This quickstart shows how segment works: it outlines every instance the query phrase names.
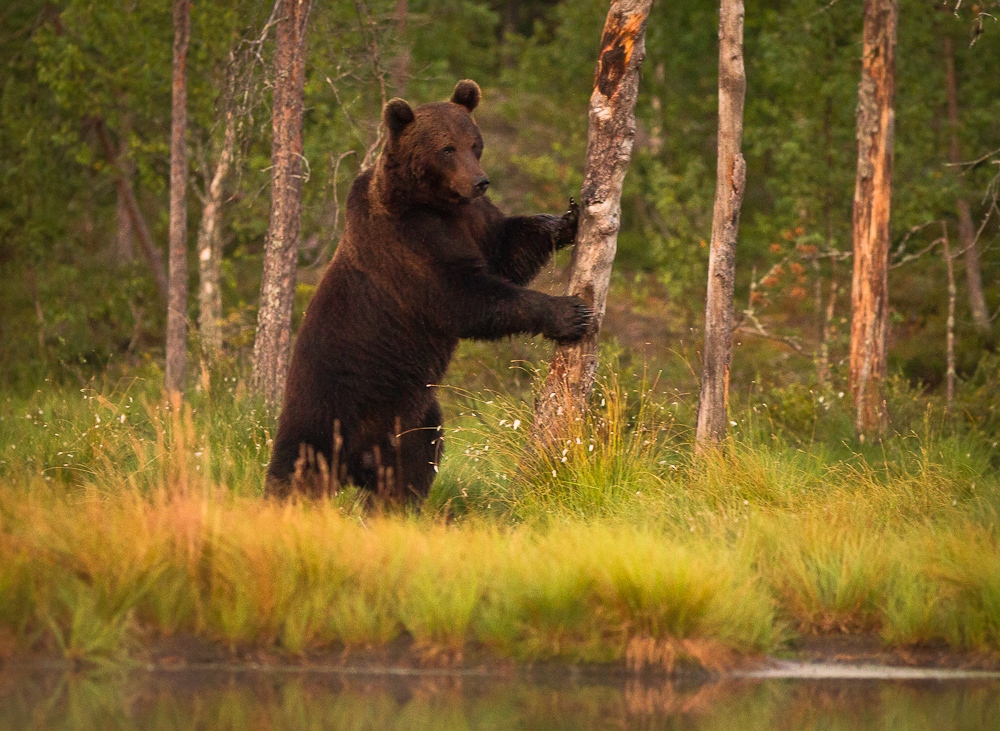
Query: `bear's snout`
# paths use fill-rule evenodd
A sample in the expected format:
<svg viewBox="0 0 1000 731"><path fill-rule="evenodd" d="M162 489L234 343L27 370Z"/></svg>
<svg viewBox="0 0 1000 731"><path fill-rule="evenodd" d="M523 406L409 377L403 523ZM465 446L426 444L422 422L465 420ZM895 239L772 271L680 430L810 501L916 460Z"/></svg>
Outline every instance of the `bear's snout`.
<svg viewBox="0 0 1000 731"><path fill-rule="evenodd" d="M484 175L474 182L473 186L477 197L483 195L486 191L490 183L489 179Z"/></svg>

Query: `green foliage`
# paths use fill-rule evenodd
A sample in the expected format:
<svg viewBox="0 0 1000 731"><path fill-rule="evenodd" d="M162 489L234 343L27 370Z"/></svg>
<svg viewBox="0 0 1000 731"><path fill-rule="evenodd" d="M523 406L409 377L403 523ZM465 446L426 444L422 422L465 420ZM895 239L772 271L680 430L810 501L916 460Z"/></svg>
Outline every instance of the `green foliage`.
<svg viewBox="0 0 1000 731"><path fill-rule="evenodd" d="M273 421L242 385L252 338L268 207L270 40L258 46L270 6L239 1L194 5L188 79L192 186L203 190L215 158L236 75L241 138L224 210L224 354L192 370L187 405L171 408L160 401L163 312L143 260L120 262L113 246L116 202L113 173L94 136L93 118L101 117L137 172L133 185L155 242L165 241L171 35L167 5L29 0L0 13L0 269L0 387L0 554L0 653L12 634L19 649L76 658L120 659L148 634L192 633L210 641L299 655L318 648L384 646L405 631L428 657L449 657L474 645L522 659L621 660L642 667L682 660L686 641L710 641L707 652L772 649L801 632L873 631L890 644L929 642L998 650L996 538L1000 365L991 340L973 333L960 303L957 350L961 377L951 415L942 405L945 293L941 257L931 254L892 271L891 432L879 443L856 444L845 368L849 264L812 256L850 249L860 14L852 3L768 2L750 10L746 27L748 85L744 147L749 169L738 262L738 302L747 302L753 276L755 313L772 331L799 339L801 352L741 331L732 369L732 438L721 452L695 456L692 444L700 320L714 194L717 62L716 7L688 0L656 4L648 26L633 159L624 194L619 256L601 354L605 369L592 406L562 443L541 450L530 437L532 382L552 351L542 339L462 344L446 390L448 453L424 516L368 522L351 491L321 504L277 506L259 501ZM380 105L395 93L390 68L409 49L407 96L415 103L447 98L457 78L475 78L485 91L477 116L496 199L509 212L559 212L580 187L595 53L608 5L597 2L410 1L406 34L398 35L393 0L314 5L308 45L302 271L295 311L300 316L342 229L349 182L377 146ZM900 12L893 257L919 252L939 235L937 225L905 237L913 225L943 218L954 233L956 195L970 201L977 224L985 220L994 168L987 159L956 177L947 160L942 38L955 39L963 155L971 160L996 148L998 43L988 33L972 48L965 42L972 18L906 0ZM829 385L816 383L814 284L828 297L832 277L838 281ZM982 229L983 275L989 304L999 296L995 217ZM196 196L189 196L192 236L200 214ZM136 524L148 527L148 542L134 540Z"/></svg>
<svg viewBox="0 0 1000 731"><path fill-rule="evenodd" d="M39 384L39 373L62 379L88 378L109 362L160 358L164 316L142 259L119 269L114 247L116 195L109 166L93 134L92 119L102 118L136 170L136 195L156 243L165 240L171 32L167 6L35 1L18 3L0 18L0 53L6 65L0 96L0 263L15 285L0 291L4 348L0 362L4 384L25 391ZM589 95L606 5L595 1L527 3L473 0L409 4L406 33L398 33L394 1L313 7L306 86L303 279L313 283L342 231L347 188L365 156L376 149L380 106L394 92L392 68L408 49L407 95L416 103L446 98L457 78L476 78L485 90L477 117L487 139L486 159L496 200L510 212L558 211L581 184ZM821 260L815 270L806 252L849 249L856 150L854 119L861 15L852 4L764 3L747 14L745 43L748 80L743 142L749 170L737 271L737 298L743 303L753 273L763 274L795 249L805 270L759 284L756 314L770 330L797 337L810 349L817 329L812 287L834 276L845 291L847 265ZM714 193L717 63L716 8L688 0L655 7L648 24L633 159L624 194L618 270L649 273L674 304L665 326L676 333L695 326L700 316ZM236 0L194 6L189 64L189 133L192 186L203 189L217 153L225 110L234 100L228 76L236 70L241 141L224 208L226 357L244 360L252 329L268 210L270 39L263 29L270 6ZM938 234L932 226L902 242L913 225L944 218L955 232L955 195L970 201L977 224L987 212L981 197L996 171L983 163L957 176L945 165L950 131L945 119L943 36L954 38L963 156L972 159L995 148L997 43L967 43L974 16L964 5L958 17L921 0L906 0L900 14L893 234L897 256L921 250ZM893 272L890 293L894 313L892 365L914 383L937 388L941 380L945 297L940 259L926 257ZM777 364L784 384L808 382L808 359L784 362L762 341L733 366L734 383L744 387ZM959 306L959 374L970 376L991 341L974 334ZM995 248L985 247L982 265L988 303L998 296ZM192 237L200 214L196 196L189 196ZM983 246L997 236L995 220L982 231ZM847 297L841 294L835 316L846 314ZM843 329L832 356L844 355Z"/></svg>

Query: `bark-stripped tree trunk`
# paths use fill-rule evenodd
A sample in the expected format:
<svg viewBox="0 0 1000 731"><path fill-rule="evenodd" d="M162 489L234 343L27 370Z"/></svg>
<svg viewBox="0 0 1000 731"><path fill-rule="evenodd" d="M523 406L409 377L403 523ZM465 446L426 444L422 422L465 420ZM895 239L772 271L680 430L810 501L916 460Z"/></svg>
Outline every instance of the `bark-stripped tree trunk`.
<svg viewBox="0 0 1000 731"><path fill-rule="evenodd" d="M742 0L722 0L720 7L719 38L719 103L717 178L708 277L703 364L695 444L699 450L720 442L726 433L729 378L733 344L735 255L740 213L745 186L746 165L741 152L744 98L746 85L743 57L744 6Z"/></svg>
<svg viewBox="0 0 1000 731"><path fill-rule="evenodd" d="M94 121L94 129L105 154L114 171L116 184L120 198L124 201L143 253L148 262L158 291L164 304L168 303L168 292L169 288L167 274L163 264L161 251L156 248L130 186L126 181L117 157L117 154L102 119L97 117Z"/></svg>
<svg viewBox="0 0 1000 731"><path fill-rule="evenodd" d="M863 58L857 112L858 165L853 210L853 243L852 316L850 358L850 383L856 409L856 429L861 439L875 435L887 425L887 416L883 392L887 361L886 342L888 319L888 285L887 280L894 130L895 59L898 9L897 0L864 0Z"/></svg>
<svg viewBox="0 0 1000 731"><path fill-rule="evenodd" d="M304 93L307 24L312 0L282 0L276 25L272 132L271 207L253 358L252 384L255 391L263 395L269 406L276 406L281 402L290 357L291 323L294 301L301 214Z"/></svg>
<svg viewBox="0 0 1000 731"><path fill-rule="evenodd" d="M185 376L187 349L186 341L187 277L187 235L186 202L187 167L186 142L186 60L190 30L190 0L174 0L173 7L174 32L172 93L169 253L169 288L167 321L165 390L169 393L183 392Z"/></svg>
<svg viewBox="0 0 1000 731"><path fill-rule="evenodd" d="M536 407L535 433L547 440L559 433L564 419L581 412L592 389L596 372L599 331L603 318L620 223L621 195L624 178L630 161L635 131L634 109L638 91L639 73L645 54L645 31L652 0L612 0L602 37L590 105L587 153L580 200L582 208L573 256L568 294L579 296L595 312L591 331L577 345L557 346Z"/></svg>
<svg viewBox="0 0 1000 731"><path fill-rule="evenodd" d="M980 262L975 230L968 202L960 195L957 201L959 243L964 255L969 302L975 325L980 330L987 333L991 330L990 316L984 299ZM958 114L957 87L952 40L945 34L944 41L944 50L946 61L946 79L950 133L949 161L955 166L956 173L960 175L960 170L957 166L961 161L960 145L958 135L959 123Z"/></svg>
<svg viewBox="0 0 1000 731"><path fill-rule="evenodd" d="M221 316L221 281L220 268L222 251L220 227L221 223L223 186L233 158L236 138L236 114L231 105L226 112L226 122L220 156L207 191L197 239L197 248L199 263L199 331L204 350L212 357L221 349L221 332L219 324Z"/></svg>

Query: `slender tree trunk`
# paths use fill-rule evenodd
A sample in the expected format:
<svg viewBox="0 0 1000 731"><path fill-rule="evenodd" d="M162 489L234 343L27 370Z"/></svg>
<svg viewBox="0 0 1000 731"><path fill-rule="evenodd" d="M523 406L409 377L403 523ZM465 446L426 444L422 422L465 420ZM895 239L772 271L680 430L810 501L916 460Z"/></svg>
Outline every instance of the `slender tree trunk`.
<svg viewBox="0 0 1000 731"><path fill-rule="evenodd" d="M221 316L221 284L220 268L222 251L220 226L221 222L223 187L234 155L236 136L236 111L230 106L226 113L226 122L221 152L207 192L198 233L197 246L199 265L199 330L204 350L212 357L221 349L221 332L219 324Z"/></svg>
<svg viewBox="0 0 1000 731"><path fill-rule="evenodd" d="M290 356L291 326L296 280L296 269L301 218L302 168L306 31L312 0L283 0L276 25L272 133L271 208L253 359L252 385L272 407L279 404L283 394Z"/></svg>
<svg viewBox="0 0 1000 731"><path fill-rule="evenodd" d="M117 226L115 245L115 252L119 262L128 262L134 258L134 232L126 198L119 189L117 196L116 220ZM122 130L117 158L121 167L121 172L127 186L131 189L135 170L134 164L128 157L127 135L129 126L127 123Z"/></svg>
<svg viewBox="0 0 1000 731"><path fill-rule="evenodd" d="M883 392L886 373L886 341L888 318L888 286L887 279L894 130L895 62L898 8L897 0L865 0L862 69L857 112L858 163L853 216L854 262L852 285L852 316L850 362L850 381L856 408L856 429L862 439L874 435L887 425L887 416Z"/></svg>
<svg viewBox="0 0 1000 731"><path fill-rule="evenodd" d="M719 40L719 103L717 179L708 275L703 365L696 434L697 449L701 449L721 441L726 433L729 379L733 345L735 256L741 206L745 187L745 162L741 152L744 101L746 84L743 57L744 6L742 0L722 0L720 7Z"/></svg>
<svg viewBox="0 0 1000 731"><path fill-rule="evenodd" d="M187 166L186 143L186 59L190 30L190 0L173 0L174 30L172 96L170 199L169 246L169 290L167 323L165 388L168 393L184 391L187 349L186 342L187 268L187 235L186 202Z"/></svg>
<svg viewBox="0 0 1000 731"><path fill-rule="evenodd" d="M949 237L946 223L942 222L943 235L942 239L943 247L943 255L946 265L948 288L948 313L946 331L946 357L947 361L946 382L946 414L951 414L954 397L954 390L956 375L954 343L955 315L956 296L957 292L954 278L953 261L950 251Z"/></svg>
<svg viewBox="0 0 1000 731"><path fill-rule="evenodd" d="M630 160L635 131L634 109L638 90L639 72L645 56L645 31L652 0L612 0L603 33L590 103L588 141L581 201L582 208L573 256L568 294L580 296L594 312L594 322L590 332L580 343L567 346L557 346L536 408L535 433L547 439L560 432L565 419L582 411L592 388L596 372L599 331L603 319L620 222L622 185Z"/></svg>
<svg viewBox="0 0 1000 731"><path fill-rule="evenodd" d="M409 73L410 49L406 39L408 12L408 0L396 0L395 26L397 40L402 44L399 53L393 65L392 79L396 97L405 98Z"/></svg>
<svg viewBox="0 0 1000 731"><path fill-rule="evenodd" d="M959 242L964 255L969 302L975 325L980 330L987 333L991 330L990 316L984 298L979 255L974 226L968 202L960 196L957 201ZM960 145L958 135L959 124L957 94L957 83L955 71L952 39L946 34L944 40L944 50L946 61L948 112L950 131L949 160L954 166L961 162ZM956 167L957 175L960 170Z"/></svg>
<svg viewBox="0 0 1000 731"><path fill-rule="evenodd" d="M168 281L161 254L154 244L131 188L127 183L121 169L115 149L102 119L98 118L93 121L95 131L106 156L115 172L115 180L120 198L125 201L134 231L138 234L138 240L143 253L149 264L158 291L164 304L168 303Z"/></svg>
<svg viewBox="0 0 1000 731"><path fill-rule="evenodd" d="M818 386L822 389L829 385L830 373L830 359L829 346L830 326L833 316L837 291L836 270L836 257L830 257L830 298L827 308L823 309L822 280L818 252L813 259L813 266L816 279L814 303L816 309L818 332L818 342L816 360ZM833 167L832 123L833 101L832 95L827 95L824 113L824 145L826 153L827 169L826 173L827 177L824 194L823 215L825 234L825 248L828 253L832 253L833 247L832 200L833 190L829 177Z"/></svg>
<svg viewBox="0 0 1000 731"><path fill-rule="evenodd" d="M838 284L835 272L835 262L831 259L831 278L829 294L822 326L819 361L818 382L822 388L830 384L830 343L832 332L832 325L835 313L835 309L838 292Z"/></svg>

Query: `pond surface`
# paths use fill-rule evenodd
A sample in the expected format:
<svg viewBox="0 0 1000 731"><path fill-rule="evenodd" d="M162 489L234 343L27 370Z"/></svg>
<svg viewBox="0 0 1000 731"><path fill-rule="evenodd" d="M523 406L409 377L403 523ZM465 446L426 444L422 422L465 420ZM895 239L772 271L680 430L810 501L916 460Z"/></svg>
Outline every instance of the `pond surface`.
<svg viewBox="0 0 1000 731"><path fill-rule="evenodd" d="M0 729L7 731L89 730L196 731L306 731L332 729L351 731L435 731L640 729L869 731L987 731L1000 728L1000 680L980 677L874 679L871 675L835 678L749 677L717 679L713 681L645 682L626 678L494 676L447 674L362 674L292 671L162 671L124 675L72 674L8 669L0 675Z"/></svg>

